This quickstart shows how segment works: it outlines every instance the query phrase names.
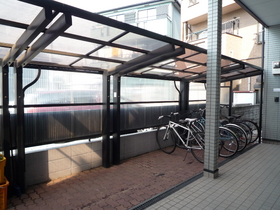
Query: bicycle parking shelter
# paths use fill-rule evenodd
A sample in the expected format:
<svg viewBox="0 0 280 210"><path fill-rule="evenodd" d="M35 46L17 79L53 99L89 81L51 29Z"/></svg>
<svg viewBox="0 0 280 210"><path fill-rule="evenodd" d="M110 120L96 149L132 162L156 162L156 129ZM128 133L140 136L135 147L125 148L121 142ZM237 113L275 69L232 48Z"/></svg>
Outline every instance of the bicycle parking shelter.
<svg viewBox="0 0 280 210"><path fill-rule="evenodd" d="M13 33L12 37L7 33L1 37L0 46L0 58L3 75L2 81L3 99L3 119L4 151L8 161L10 152L9 142L11 142L10 127L9 101L8 96L9 88L7 75L10 65L14 67L17 77L17 88L16 92L17 98L17 132L18 159L20 186L24 186L24 168L25 150L23 129L24 123L24 108L22 80L22 72L24 67L29 68L48 69L62 71L97 73L103 75L103 113L106 117L102 118L102 134L103 138L102 147L102 159L104 167L110 167L110 123L110 78L113 77L113 92L117 95L113 99L113 155L113 164L120 164L120 129L119 125L120 107L120 87L121 77L125 76L180 81L180 87L182 94L180 98L180 110L187 110L189 104L188 91L190 82L207 83L207 50L187 43L164 36L93 13L86 11L54 1L38 0L23 0L17 1L13 0L1 2L0 25ZM263 76L263 69L248 63L227 56L221 55L221 83L259 75ZM120 54L114 55L98 54L98 51L105 48L111 48L125 51L122 58ZM67 49L63 47L65 42L75 44ZM51 42L56 47L49 48ZM58 62L48 62L54 59ZM89 44L93 47L88 50Z"/></svg>

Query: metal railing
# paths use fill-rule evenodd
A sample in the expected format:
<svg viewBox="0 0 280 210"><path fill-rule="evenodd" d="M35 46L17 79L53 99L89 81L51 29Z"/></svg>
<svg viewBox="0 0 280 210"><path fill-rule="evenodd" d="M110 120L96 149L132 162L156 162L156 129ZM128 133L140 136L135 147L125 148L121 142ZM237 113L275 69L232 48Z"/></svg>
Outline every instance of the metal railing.
<svg viewBox="0 0 280 210"><path fill-rule="evenodd" d="M239 18L235 18L235 19L225 22L222 25L222 33L227 33L237 35L239 34ZM207 38L207 29L203 29L203 30L198 31L187 35L186 38L187 41L193 41L201 39Z"/></svg>

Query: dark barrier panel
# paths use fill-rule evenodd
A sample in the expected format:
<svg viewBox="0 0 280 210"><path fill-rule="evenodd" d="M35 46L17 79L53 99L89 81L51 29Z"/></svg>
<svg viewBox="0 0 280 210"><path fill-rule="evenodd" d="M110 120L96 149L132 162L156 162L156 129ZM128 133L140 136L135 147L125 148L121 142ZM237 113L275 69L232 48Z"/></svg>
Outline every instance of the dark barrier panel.
<svg viewBox="0 0 280 210"><path fill-rule="evenodd" d="M47 111L45 110L41 112L25 113L26 139L26 147L64 141L68 141L101 135L101 110L99 106L99 109L89 109L65 111L64 107L62 112L57 110L53 111ZM176 103L170 104L150 104L147 103L143 104L121 104L121 111L120 124L122 133L126 133L126 131L136 130L158 126L160 124L165 122L157 120L160 115L167 115L173 112L178 112L180 106ZM190 110L200 108L204 108L206 104L190 104ZM175 119L176 120L180 119L178 115Z"/></svg>
<svg viewBox="0 0 280 210"><path fill-rule="evenodd" d="M123 105L121 112L121 131L127 130L138 129L153 127L154 127L160 124L159 120L158 122L158 117L161 115L167 115L171 113L172 112L178 112L179 107L177 104L171 105L167 105L161 106L163 105L156 106L153 104L126 104L128 105Z"/></svg>
<svg viewBox="0 0 280 210"><path fill-rule="evenodd" d="M101 109L96 109L92 110L77 110L73 111L53 112L25 113L26 138L26 146L31 146L45 144L53 142L58 142L64 140L68 140L81 138L90 136L99 135L101 132Z"/></svg>

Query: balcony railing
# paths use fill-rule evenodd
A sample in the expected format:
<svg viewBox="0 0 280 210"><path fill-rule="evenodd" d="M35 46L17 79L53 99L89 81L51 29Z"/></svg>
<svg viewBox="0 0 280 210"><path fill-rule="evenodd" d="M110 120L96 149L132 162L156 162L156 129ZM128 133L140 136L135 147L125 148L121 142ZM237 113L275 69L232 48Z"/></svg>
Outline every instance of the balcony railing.
<svg viewBox="0 0 280 210"><path fill-rule="evenodd" d="M235 18L235 19L225 22L222 25L222 33L228 33L238 35L239 31L239 18ZM207 38L207 29L203 29L205 30L198 31L187 35L186 38L187 41L193 41L201 39Z"/></svg>

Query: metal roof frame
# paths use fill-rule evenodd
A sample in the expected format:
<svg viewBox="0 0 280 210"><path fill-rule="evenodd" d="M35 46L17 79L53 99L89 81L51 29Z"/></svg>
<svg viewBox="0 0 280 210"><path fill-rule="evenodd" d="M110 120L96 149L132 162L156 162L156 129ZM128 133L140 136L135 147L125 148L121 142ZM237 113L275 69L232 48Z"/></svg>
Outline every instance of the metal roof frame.
<svg viewBox="0 0 280 210"><path fill-rule="evenodd" d="M165 36L93 13L51 0L11 0L12 4L22 3L28 6L38 7L34 19L31 23L15 21L0 15L0 26L14 28L24 30L23 32L15 42L9 41L0 42L0 57L1 65L11 65L15 61L17 66L36 67L48 66L58 70L85 71L94 73L108 71L108 75L115 75L175 80L182 80L192 82L199 82L206 83L207 67L207 50L169 37ZM248 63L222 55L221 56L221 81L224 82L262 74L263 69ZM17 14L11 3L10 5L11 13ZM62 49L56 46L64 45L69 42L68 46ZM77 42L77 44L72 48L71 44ZM80 32L79 30L85 30L85 33ZM51 43L55 46L48 47ZM59 42L57 38L63 39ZM2 51L7 52L1 54ZM56 56L58 61L55 61Z"/></svg>

